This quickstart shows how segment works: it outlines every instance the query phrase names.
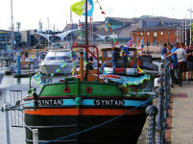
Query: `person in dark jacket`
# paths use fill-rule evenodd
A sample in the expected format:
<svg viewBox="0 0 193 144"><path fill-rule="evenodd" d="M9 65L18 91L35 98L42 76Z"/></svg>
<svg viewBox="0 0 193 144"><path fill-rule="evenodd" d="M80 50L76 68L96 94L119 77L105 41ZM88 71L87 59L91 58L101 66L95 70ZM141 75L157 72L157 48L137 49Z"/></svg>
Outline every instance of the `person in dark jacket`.
<svg viewBox="0 0 193 144"><path fill-rule="evenodd" d="M127 61L129 53L129 51L127 47L121 46L120 49L121 47L121 52L123 63L123 67L126 68L127 66Z"/></svg>
<svg viewBox="0 0 193 144"><path fill-rule="evenodd" d="M113 68L117 68L118 66L117 65L117 61L118 57L116 48L114 46L112 49L112 66Z"/></svg>
<svg viewBox="0 0 193 144"><path fill-rule="evenodd" d="M190 45L188 50L187 51L188 56L187 59L187 64L188 78L189 81L193 80L193 44L191 45Z"/></svg>
<svg viewBox="0 0 193 144"><path fill-rule="evenodd" d="M93 57L91 55L88 59L89 62L88 63L86 66L86 70L88 67L88 70L93 70L94 69L93 64Z"/></svg>

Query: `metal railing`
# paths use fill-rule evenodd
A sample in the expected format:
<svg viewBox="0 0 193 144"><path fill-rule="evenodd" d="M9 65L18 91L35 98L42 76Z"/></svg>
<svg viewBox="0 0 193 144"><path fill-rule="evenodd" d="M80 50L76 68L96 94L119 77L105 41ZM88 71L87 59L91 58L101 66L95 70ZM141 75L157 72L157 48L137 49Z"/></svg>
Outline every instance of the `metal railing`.
<svg viewBox="0 0 193 144"><path fill-rule="evenodd" d="M170 107L169 104L170 104L171 94L171 84L170 79L171 81L170 68L170 61L165 60L163 64L161 66L161 70L160 72L158 81L159 85L156 90L157 98L157 103L154 103L154 105L151 105L146 108L146 114L149 116L146 136L146 144L166 144L167 142L166 136L165 135L166 131L168 128L167 120L169 116L169 112L168 111ZM155 106L156 104L157 106L157 107Z"/></svg>

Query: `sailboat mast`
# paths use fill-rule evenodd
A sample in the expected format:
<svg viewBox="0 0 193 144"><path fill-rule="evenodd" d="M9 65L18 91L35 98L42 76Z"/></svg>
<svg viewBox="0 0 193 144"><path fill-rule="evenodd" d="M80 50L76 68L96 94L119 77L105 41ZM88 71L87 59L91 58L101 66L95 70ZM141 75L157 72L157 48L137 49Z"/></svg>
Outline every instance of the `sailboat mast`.
<svg viewBox="0 0 193 144"><path fill-rule="evenodd" d="M85 38L86 42L85 40L87 46L88 44L88 29L87 31L88 27L87 24L88 26L87 12L88 10L87 9L88 1L86 0L85 3L85 8L86 6L85 10L86 8L85 15L85 28L86 26L85 31ZM86 61L88 61L88 51L86 51Z"/></svg>

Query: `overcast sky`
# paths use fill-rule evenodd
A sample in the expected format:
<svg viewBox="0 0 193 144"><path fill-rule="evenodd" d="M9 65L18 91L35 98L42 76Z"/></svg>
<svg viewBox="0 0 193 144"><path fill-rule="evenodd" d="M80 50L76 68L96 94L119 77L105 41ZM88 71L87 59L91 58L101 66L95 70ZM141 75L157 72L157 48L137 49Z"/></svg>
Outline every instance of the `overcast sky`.
<svg viewBox="0 0 193 144"><path fill-rule="evenodd" d="M185 16L190 19L190 12L187 11L187 9L193 8L193 0L134 0L99 0L100 3L103 9L106 14L105 16L101 14L101 11L98 3L95 3L94 11L93 15L94 17L94 21L104 20L106 16L127 18L138 17L142 15L147 15L162 16L174 18L185 18ZM34 29L38 29L39 21L41 20L43 24L43 30L47 29L49 24L50 29L53 29L54 25L56 30L63 30L66 24L66 22L70 24L70 6L75 3L82 0L13 0L13 7L14 15L13 13L14 21L14 25L16 28L16 22L21 22L21 30ZM0 29L8 30L10 28L11 24L10 0L0 0ZM73 13L73 22L76 23L81 19L81 21L84 21L84 17L80 17ZM93 0L94 3L97 0Z"/></svg>

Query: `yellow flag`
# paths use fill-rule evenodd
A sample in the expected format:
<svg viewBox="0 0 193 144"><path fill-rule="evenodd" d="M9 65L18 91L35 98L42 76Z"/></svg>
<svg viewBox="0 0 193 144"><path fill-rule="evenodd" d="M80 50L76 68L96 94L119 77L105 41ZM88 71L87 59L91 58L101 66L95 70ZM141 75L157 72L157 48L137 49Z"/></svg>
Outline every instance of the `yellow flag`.
<svg viewBox="0 0 193 144"><path fill-rule="evenodd" d="M71 5L71 11L75 13L80 16L83 14L83 8L85 1L86 0L83 0L83 1L75 3L76 4Z"/></svg>

